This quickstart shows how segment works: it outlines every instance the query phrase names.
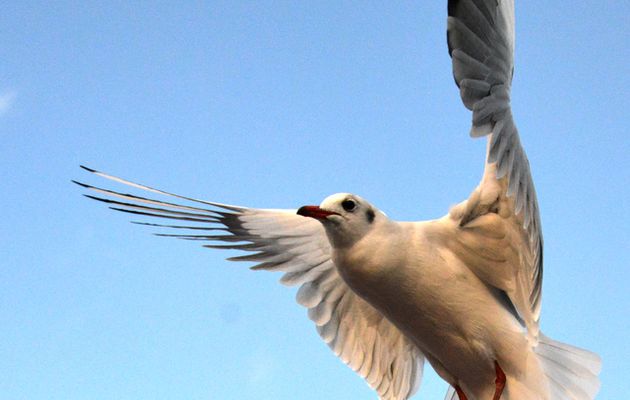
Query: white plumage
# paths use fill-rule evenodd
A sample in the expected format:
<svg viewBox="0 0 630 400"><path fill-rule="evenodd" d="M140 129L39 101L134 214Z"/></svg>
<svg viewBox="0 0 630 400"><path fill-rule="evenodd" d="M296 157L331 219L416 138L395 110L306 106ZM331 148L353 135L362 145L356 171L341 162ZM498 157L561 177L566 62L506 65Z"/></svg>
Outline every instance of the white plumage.
<svg viewBox="0 0 630 400"><path fill-rule="evenodd" d="M185 201L180 204L79 184L104 196L87 196L109 204L113 209L139 215L185 221L185 225L144 224L187 232L160 234L190 240L221 242L206 247L236 249L250 253L230 260L256 262L253 268L283 272L281 283L299 286L296 301L306 308L321 337L340 358L367 381L382 399L401 400L410 398L419 387L425 358L451 387L445 398L458 399L458 394L470 400L531 400L593 400L599 388L598 375L601 363L598 355L549 339L540 332L543 244L537 201L526 155L521 145L509 102L513 65L514 33L514 3L506 0L461 0L448 2L448 43L453 62L453 73L465 106L473 111L471 136L488 136L486 167L481 181L468 199L455 206L441 219L419 222L395 222L359 196L343 193L330 196L318 206L305 206L297 210L263 210L222 204L180 196L138 184L84 167L95 174L136 188Z"/></svg>

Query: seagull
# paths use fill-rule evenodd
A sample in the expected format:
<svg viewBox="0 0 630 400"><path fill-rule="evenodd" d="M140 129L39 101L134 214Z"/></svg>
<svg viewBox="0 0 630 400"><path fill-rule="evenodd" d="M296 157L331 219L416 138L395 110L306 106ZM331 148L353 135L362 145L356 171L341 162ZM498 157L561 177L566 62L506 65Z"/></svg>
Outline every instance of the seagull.
<svg viewBox="0 0 630 400"><path fill-rule="evenodd" d="M599 389L600 358L596 354L546 337L539 328L543 271L543 241L537 200L528 162L510 109L510 92L513 73L514 27L514 0L448 0L447 40L454 78L465 106L472 111L471 137L488 137L482 180L467 199L454 206L440 219L416 222L396 222L358 194L335 193L316 205L303 206L296 210L258 209L224 204L187 197L139 184L83 166L91 174L152 194L147 197L75 182L92 193L85 195L121 212L177 222L134 222L171 231L157 235L206 242L205 247L247 251L228 260L254 262L253 270L282 271L281 283L299 287L295 300L308 309L308 315L324 342L345 363L365 379L382 400L408 400L419 388L425 361L450 385L445 400L593 400Z"/></svg>

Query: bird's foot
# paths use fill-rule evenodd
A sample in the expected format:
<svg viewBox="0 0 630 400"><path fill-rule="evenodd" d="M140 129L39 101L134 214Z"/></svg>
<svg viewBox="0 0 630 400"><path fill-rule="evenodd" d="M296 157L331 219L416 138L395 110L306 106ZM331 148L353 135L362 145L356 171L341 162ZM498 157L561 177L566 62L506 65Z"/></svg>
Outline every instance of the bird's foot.
<svg viewBox="0 0 630 400"><path fill-rule="evenodd" d="M493 400L499 400L502 394L505 387L506 381L506 376L504 372L499 365L497 361L495 361L495 368L496 376L495 383L496 387L495 392L493 398Z"/></svg>
<svg viewBox="0 0 630 400"><path fill-rule="evenodd" d="M497 361L494 361L496 374L495 383L496 386L494 395L492 400L500 400L502 394L506 384L506 376L504 372L499 365ZM463 391L459 385L455 385L455 389L458 396L459 400L468 400L466 396Z"/></svg>

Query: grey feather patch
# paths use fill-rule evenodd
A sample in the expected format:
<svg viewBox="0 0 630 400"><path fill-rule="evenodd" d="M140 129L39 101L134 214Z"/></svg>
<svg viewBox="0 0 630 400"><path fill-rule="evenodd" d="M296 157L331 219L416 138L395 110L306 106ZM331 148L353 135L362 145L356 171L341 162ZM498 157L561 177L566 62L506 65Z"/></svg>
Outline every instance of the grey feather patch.
<svg viewBox="0 0 630 400"><path fill-rule="evenodd" d="M308 310L308 316L317 326L321 326L329 322L331 318L336 303L326 302L328 301L323 301L316 306Z"/></svg>
<svg viewBox="0 0 630 400"><path fill-rule="evenodd" d="M509 101L503 98L504 91L503 87L496 90L497 87L493 87L491 91L491 95L486 97L475 104L473 108L473 124L478 125L490 122L495 122L504 118L506 113L509 111Z"/></svg>
<svg viewBox="0 0 630 400"><path fill-rule="evenodd" d="M488 163L492 163L496 162L500 159L502 159L504 153L507 147L508 141L507 139L508 135L503 133L506 129L506 120L501 120L495 124L495 125L487 161Z"/></svg>
<svg viewBox="0 0 630 400"><path fill-rule="evenodd" d="M339 318L333 315L330 319L325 325L321 326L317 326L318 333L325 343L330 344L336 337L339 324Z"/></svg>
<svg viewBox="0 0 630 400"><path fill-rule="evenodd" d="M477 37L485 43L493 43L492 36L494 32L493 28L494 22L494 13L485 13L480 10L476 2L470 1L459 1L457 5L458 10L451 14L453 17L456 13L456 19L463 22L461 23L469 29L468 35L473 35Z"/></svg>
<svg viewBox="0 0 630 400"><path fill-rule="evenodd" d="M478 126L474 125L471 126L470 135L472 138L486 136L492 132L493 130L493 124L489 122Z"/></svg>
<svg viewBox="0 0 630 400"><path fill-rule="evenodd" d="M334 345L333 341L337 335L337 331L339 328L339 317L334 312L333 315L330 319L326 325L320 326L317 327L317 331L326 344L330 346Z"/></svg>
<svg viewBox="0 0 630 400"><path fill-rule="evenodd" d="M512 168L509 175L509 183L507 192L507 196L514 196L519 197L519 188L521 184L520 176L521 170L520 168Z"/></svg>
<svg viewBox="0 0 630 400"><path fill-rule="evenodd" d="M299 289L296 295L296 299L297 303L305 307L310 308L315 306L321 302L323 294L316 285L313 284L313 282L305 282Z"/></svg>
<svg viewBox="0 0 630 400"><path fill-rule="evenodd" d="M472 110L475 103L487 96L490 92L491 87L490 84L482 80L472 79L463 79L459 84L460 94L465 106L469 109Z"/></svg>
<svg viewBox="0 0 630 400"><path fill-rule="evenodd" d="M484 80L485 76L491 71L484 64L464 52L460 50L455 50L452 55L454 61L453 64L453 72L456 82L460 82L464 79Z"/></svg>
<svg viewBox="0 0 630 400"><path fill-rule="evenodd" d="M514 135L513 135L505 139L508 143L507 144L507 149L505 154L502 158L498 160L497 179L503 178L506 174L512 167L518 149L516 147L514 142L517 140Z"/></svg>
<svg viewBox="0 0 630 400"><path fill-rule="evenodd" d="M293 272L288 272L283 275L280 281L283 285L290 286L301 285L307 282L317 279L319 276L325 269L329 268L327 264L322 264L305 272L301 271Z"/></svg>

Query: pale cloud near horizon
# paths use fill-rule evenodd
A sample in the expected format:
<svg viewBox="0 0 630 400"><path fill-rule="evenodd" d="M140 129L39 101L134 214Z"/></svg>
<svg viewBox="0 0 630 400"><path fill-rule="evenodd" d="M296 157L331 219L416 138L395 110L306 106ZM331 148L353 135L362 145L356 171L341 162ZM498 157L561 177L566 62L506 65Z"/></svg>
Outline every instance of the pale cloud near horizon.
<svg viewBox="0 0 630 400"><path fill-rule="evenodd" d="M10 91L5 91L1 93L0 94L0 116L2 116L7 112L9 111L15 101L17 94L15 91L9 90Z"/></svg>

